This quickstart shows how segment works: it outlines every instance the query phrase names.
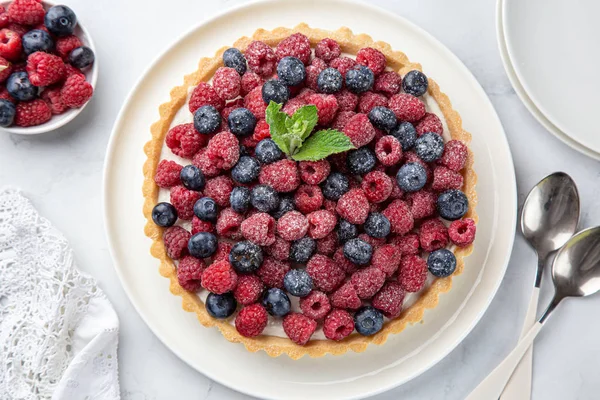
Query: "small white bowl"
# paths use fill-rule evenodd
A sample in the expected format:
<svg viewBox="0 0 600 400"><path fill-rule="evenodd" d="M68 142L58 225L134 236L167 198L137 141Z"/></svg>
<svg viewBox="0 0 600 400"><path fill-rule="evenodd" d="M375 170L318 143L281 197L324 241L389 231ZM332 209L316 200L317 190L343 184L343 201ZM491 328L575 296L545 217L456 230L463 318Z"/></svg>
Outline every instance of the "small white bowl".
<svg viewBox="0 0 600 400"><path fill-rule="evenodd" d="M51 119L45 123L37 126L25 127L12 126L8 127L0 127L0 129L6 132L27 135L37 135L55 130L65 125L71 121L82 112L89 102L79 108L74 109L70 109L64 113L59 115L53 115ZM73 34L80 39L84 46L88 47L94 52L95 58L94 62L91 67L86 69L84 72L87 81L91 84L95 92L98 73L98 55L92 39L88 31L81 24L79 20ZM55 5L54 3L47 1L42 2L46 10ZM0 1L0 4L6 8L12 1ZM77 10L74 9L75 14L77 15Z"/></svg>

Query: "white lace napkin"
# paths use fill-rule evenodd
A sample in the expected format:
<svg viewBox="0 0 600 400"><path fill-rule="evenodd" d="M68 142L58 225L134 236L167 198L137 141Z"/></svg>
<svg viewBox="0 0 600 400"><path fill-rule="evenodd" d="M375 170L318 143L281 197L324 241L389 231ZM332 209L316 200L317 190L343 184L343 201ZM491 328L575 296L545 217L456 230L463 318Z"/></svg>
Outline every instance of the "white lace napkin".
<svg viewBox="0 0 600 400"><path fill-rule="evenodd" d="M120 398L117 366L118 319L110 303L93 278L77 270L69 243L48 221L40 216L29 201L17 189L0 189L0 400L52 399L57 400L112 400Z"/></svg>

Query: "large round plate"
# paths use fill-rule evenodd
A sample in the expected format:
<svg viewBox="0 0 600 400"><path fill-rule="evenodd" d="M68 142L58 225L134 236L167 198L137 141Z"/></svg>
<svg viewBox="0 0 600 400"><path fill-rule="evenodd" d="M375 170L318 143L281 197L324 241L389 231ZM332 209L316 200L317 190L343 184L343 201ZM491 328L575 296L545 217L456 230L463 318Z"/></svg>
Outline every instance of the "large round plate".
<svg viewBox="0 0 600 400"><path fill-rule="evenodd" d="M363 398L389 389L417 376L447 355L472 329L489 305L503 277L513 243L516 218L516 185L511 154L500 122L489 100L475 79L458 58L431 36L408 21L367 4L333 0L312 2L309 7L306 0L270 0L236 8L201 24L180 39L156 60L140 80L127 99L115 124L107 152L104 177L104 215L109 244L117 272L130 299L144 320L165 345L191 366L212 379L239 391L262 398L285 399L334 399ZM291 361L288 357L270 358L264 353L249 353L240 345L227 342L216 329L207 329L200 325L194 315L182 311L180 298L169 293L168 282L158 274L158 262L149 255L150 240L143 233L145 221L142 214L142 166L145 160L143 146L150 137L150 125L158 119L158 105L167 100L171 88L180 84L184 75L195 70L198 60L204 56L212 56L217 49L259 28L272 29L278 26L294 26L302 21L316 27L334 30L344 25L390 43L393 48L404 51L411 60L422 63L424 71L435 79L452 100L455 109L461 113L465 128L473 134L472 148L475 155L475 169L479 176L477 209L480 219L474 251L467 260L464 273L455 279L452 291L441 296L439 306L426 312L423 322L389 338L384 346L371 345L364 353Z"/></svg>

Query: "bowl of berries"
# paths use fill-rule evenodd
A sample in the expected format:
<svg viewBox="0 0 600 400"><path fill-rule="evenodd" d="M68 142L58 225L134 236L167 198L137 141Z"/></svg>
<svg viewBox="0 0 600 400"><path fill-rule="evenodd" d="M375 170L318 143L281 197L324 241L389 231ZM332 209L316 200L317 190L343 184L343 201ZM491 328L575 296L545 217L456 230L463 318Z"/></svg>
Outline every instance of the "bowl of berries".
<svg viewBox="0 0 600 400"><path fill-rule="evenodd" d="M55 5L47 1L27 0L0 1L0 128L8 133L27 134L41 134L60 128L72 120L83 110L93 94L98 72L94 44L87 30L80 24L74 11L65 5Z"/></svg>

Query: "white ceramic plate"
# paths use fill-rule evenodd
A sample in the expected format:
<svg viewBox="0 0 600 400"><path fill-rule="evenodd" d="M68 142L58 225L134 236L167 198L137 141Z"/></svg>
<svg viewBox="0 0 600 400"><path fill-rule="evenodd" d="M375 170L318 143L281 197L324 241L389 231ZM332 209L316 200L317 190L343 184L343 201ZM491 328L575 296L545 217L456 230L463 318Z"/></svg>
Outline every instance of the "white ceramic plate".
<svg viewBox="0 0 600 400"><path fill-rule="evenodd" d="M600 136L597 129L597 118L598 94L600 90L600 54L597 50L597 43L600 36L600 26L597 22L597 16L600 12L600 2L593 0L582 0L578 1L560 0L549 1L541 0L503 0L502 11L503 29L507 53L513 69L522 87L541 114L566 136L591 152L596 154L597 159L600 152Z"/></svg>
<svg viewBox="0 0 600 400"><path fill-rule="evenodd" d="M366 4L335 0L269 0L236 8L203 23L182 37L153 63L130 94L115 124L105 161L104 182L104 215L109 244L117 272L130 299L146 323L169 348L191 366L211 378L236 390L261 398L286 399L338 399L361 398L387 390L417 376L443 358L468 334L487 308L502 280L510 254L514 237L517 210L515 178L511 154L500 122L489 100L475 79L458 58L427 33L402 18ZM170 89L181 83L184 75L195 70L200 57L213 55L216 50L259 28L271 29L280 26L293 26L304 21L313 26L333 30L345 25L388 42L396 49L403 50L412 60L422 63L425 72L434 78L450 97L463 118L465 128L473 133L472 148L476 157L475 168L479 176L478 188L480 221L474 252L467 260L465 272L455 279L452 291L442 296L439 306L426 312L424 322L391 337L384 346L371 346L363 353L293 361L286 357L270 358L264 353L249 353L240 345L227 342L217 330L201 327L194 315L181 310L181 299L169 293L168 282L158 274L158 262L149 255L150 240L143 233L145 221L142 215L142 165L145 160L143 146L150 137L149 126L158 119L158 105L167 100Z"/></svg>

